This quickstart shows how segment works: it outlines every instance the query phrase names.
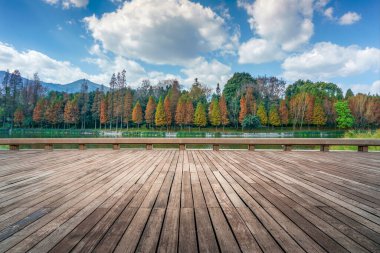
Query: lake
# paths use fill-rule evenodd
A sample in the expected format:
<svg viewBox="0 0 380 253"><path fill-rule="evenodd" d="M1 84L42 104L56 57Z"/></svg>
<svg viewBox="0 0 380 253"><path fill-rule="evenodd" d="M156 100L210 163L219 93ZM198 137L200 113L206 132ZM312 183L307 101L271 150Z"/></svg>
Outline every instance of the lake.
<svg viewBox="0 0 380 253"><path fill-rule="evenodd" d="M260 132L262 131L252 132L208 132L190 131L192 132L184 131L175 132L155 131L144 131L140 132L136 131L124 131L122 132L97 130L57 129L18 129L16 128L11 130L5 129L0 129L0 138L114 138L118 137L131 138L343 138L345 133L343 130L304 130L290 131L286 130L281 132L276 131Z"/></svg>

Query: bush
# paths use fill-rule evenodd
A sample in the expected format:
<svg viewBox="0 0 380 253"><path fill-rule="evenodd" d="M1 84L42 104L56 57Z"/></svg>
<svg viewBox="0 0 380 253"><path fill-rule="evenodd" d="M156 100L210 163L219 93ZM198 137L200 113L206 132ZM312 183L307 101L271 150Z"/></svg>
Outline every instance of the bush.
<svg viewBox="0 0 380 253"><path fill-rule="evenodd" d="M242 123L243 128L249 129L253 129L261 127L260 120L258 116L248 115L244 118L244 119Z"/></svg>

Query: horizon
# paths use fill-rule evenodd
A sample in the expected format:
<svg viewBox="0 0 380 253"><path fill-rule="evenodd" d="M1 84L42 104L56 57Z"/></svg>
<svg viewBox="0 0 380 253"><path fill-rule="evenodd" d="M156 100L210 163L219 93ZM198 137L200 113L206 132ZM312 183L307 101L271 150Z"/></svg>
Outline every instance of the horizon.
<svg viewBox="0 0 380 253"><path fill-rule="evenodd" d="M127 83L135 88L143 79L149 79L153 84L166 79L176 79L188 89L195 78L211 88L220 83L221 89L234 72L246 72L254 76L274 76L284 79L288 85L299 79L335 83L345 91L350 88L356 93L380 93L380 31L379 14L380 2L374 0L362 2L355 1L303 0L296 1L284 0L281 6L276 1L224 1L216 5L211 1L164 1L157 7L154 0L147 1L137 0L130 1L110 0L105 1L81 0L44 0L32 1L21 0L0 2L3 14L0 18L0 70L19 70L24 78L29 78L37 71L42 81L51 83L66 84L82 79L107 86L113 73L127 70Z"/></svg>

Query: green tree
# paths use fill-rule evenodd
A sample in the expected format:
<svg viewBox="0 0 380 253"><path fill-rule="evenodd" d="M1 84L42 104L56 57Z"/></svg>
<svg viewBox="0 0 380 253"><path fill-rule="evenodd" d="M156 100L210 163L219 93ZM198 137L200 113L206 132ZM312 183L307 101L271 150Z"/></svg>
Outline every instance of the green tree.
<svg viewBox="0 0 380 253"><path fill-rule="evenodd" d="M207 120L205 108L202 102L198 102L195 112L194 119L194 124L199 127L199 129L200 131L200 128L206 126L207 124Z"/></svg>
<svg viewBox="0 0 380 253"><path fill-rule="evenodd" d="M347 101L339 101L334 104L337 115L337 119L336 120L338 128L344 128L342 129L350 128L352 127L354 123L354 119L349 108L348 103Z"/></svg>
<svg viewBox="0 0 380 253"><path fill-rule="evenodd" d="M350 89L349 88L346 92L345 97L346 100L349 99L349 98L354 96L354 94L352 90Z"/></svg>
<svg viewBox="0 0 380 253"><path fill-rule="evenodd" d="M276 126L276 127L281 125L281 121L278 113L278 109L274 106L273 105L270 109L269 116L269 121L270 125L275 126Z"/></svg>
<svg viewBox="0 0 380 253"><path fill-rule="evenodd" d="M212 125L216 127L217 128L221 123L221 116L219 104L217 99L215 99L211 102L213 103L211 114L211 118L210 120Z"/></svg>
<svg viewBox="0 0 380 253"><path fill-rule="evenodd" d="M156 109L155 118L155 124L160 127L166 125L166 119L164 107L162 99L162 97L160 97L159 102Z"/></svg>
<svg viewBox="0 0 380 253"><path fill-rule="evenodd" d="M259 128L261 126L259 117L257 116L252 115L247 115L244 119L243 118L242 127L248 129L252 129Z"/></svg>
<svg viewBox="0 0 380 253"><path fill-rule="evenodd" d="M226 101L231 101L235 96L238 91L245 85L254 83L254 80L252 76L248 73L234 73L234 75L229 79L224 87L223 92L224 96L225 94Z"/></svg>
<svg viewBox="0 0 380 253"><path fill-rule="evenodd" d="M258 108L257 112L257 116L259 117L261 125L266 125L268 122L268 118L266 110L263 103L261 103Z"/></svg>

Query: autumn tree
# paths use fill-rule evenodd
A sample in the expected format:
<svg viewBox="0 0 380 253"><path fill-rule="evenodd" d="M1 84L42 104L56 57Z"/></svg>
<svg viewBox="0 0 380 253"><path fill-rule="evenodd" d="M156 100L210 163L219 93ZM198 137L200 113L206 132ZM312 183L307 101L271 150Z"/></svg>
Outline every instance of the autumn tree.
<svg viewBox="0 0 380 253"><path fill-rule="evenodd" d="M299 93L290 99L290 113L292 120L293 126L293 130L299 124L301 129L304 122L305 114L307 108L308 94L304 92L300 93Z"/></svg>
<svg viewBox="0 0 380 253"><path fill-rule="evenodd" d="M151 128L154 122L155 108L156 110L156 104L152 96L150 96L146 107L145 114L145 120L147 125L148 123L149 127L150 128Z"/></svg>
<svg viewBox="0 0 380 253"><path fill-rule="evenodd" d="M199 131L201 127L205 127L207 124L207 120L205 108L202 102L198 102L195 112L194 119L194 124L199 127Z"/></svg>
<svg viewBox="0 0 380 253"><path fill-rule="evenodd" d="M266 110L263 103L261 103L258 108L257 112L257 116L259 117L261 125L265 126L266 124L267 126L268 120L267 112Z"/></svg>
<svg viewBox="0 0 380 253"><path fill-rule="evenodd" d="M281 100L279 110L279 114L281 122L281 124L286 126L289 122L289 116L288 109L286 103L286 101L285 100Z"/></svg>
<svg viewBox="0 0 380 253"><path fill-rule="evenodd" d="M379 126L380 124L380 97L370 97L367 106L365 116L368 122L368 124L375 126Z"/></svg>
<svg viewBox="0 0 380 253"><path fill-rule="evenodd" d="M45 99L40 99L37 103L33 111L33 117L32 117L34 122L41 125L42 121L43 123L44 115L44 111L46 103L45 104Z"/></svg>
<svg viewBox="0 0 380 253"><path fill-rule="evenodd" d="M164 108L166 121L167 129L169 129L169 127L172 123L172 118L171 103L169 95L168 94L165 98L164 103Z"/></svg>
<svg viewBox="0 0 380 253"><path fill-rule="evenodd" d="M25 117L24 118L24 114L21 108L19 108L21 107L17 108L14 114L14 120L13 120L16 126L22 127L21 126L23 122Z"/></svg>
<svg viewBox="0 0 380 253"><path fill-rule="evenodd" d="M217 130L217 128L221 123L221 116L219 104L217 99L215 99L212 101L213 105L212 108L210 121L212 125L216 127Z"/></svg>
<svg viewBox="0 0 380 253"><path fill-rule="evenodd" d="M157 106L157 107L155 115L155 124L160 127L166 125L167 122L166 119L164 105L162 99L162 97L160 97L159 102Z"/></svg>
<svg viewBox="0 0 380 253"><path fill-rule="evenodd" d="M360 128L364 127L366 124L366 119L365 115L368 102L368 96L363 94L358 94L355 96L353 96L349 98L348 102L350 110L355 120L356 126Z"/></svg>
<svg viewBox="0 0 380 253"><path fill-rule="evenodd" d="M223 130L224 132L224 127L228 125L229 123L228 111L226 102L225 97L226 96L222 95L219 100L220 113L221 117L221 125L223 126Z"/></svg>
<svg viewBox="0 0 380 253"><path fill-rule="evenodd" d="M107 102L103 97L100 104L100 116L99 114L100 127L100 129L102 124L106 124L108 120L107 109Z"/></svg>
<svg viewBox="0 0 380 253"><path fill-rule="evenodd" d="M271 106L269 114L269 124L276 127L281 125L281 120L279 116L278 111L276 106Z"/></svg>
<svg viewBox="0 0 380 253"><path fill-rule="evenodd" d="M132 94L130 90L128 90L125 95L124 101L123 116L123 120L124 122L127 126L127 131L129 127L129 122L131 121L132 111L133 98Z"/></svg>
<svg viewBox="0 0 380 253"><path fill-rule="evenodd" d="M103 94L101 93L99 89L97 89L95 93L95 94L92 105L91 110L91 115L94 122L95 130L97 127L97 122L99 118L100 114L100 105L102 98Z"/></svg>
<svg viewBox="0 0 380 253"><path fill-rule="evenodd" d="M137 101L133 109L132 116L132 121L136 124L138 125L138 129L140 124L141 124L143 120L142 109L139 101Z"/></svg>
<svg viewBox="0 0 380 253"><path fill-rule="evenodd" d="M194 110L192 101L189 97L186 102L185 109L185 116L184 123L189 126L189 130L190 132L190 127L193 123L194 117Z"/></svg>
<svg viewBox="0 0 380 253"><path fill-rule="evenodd" d="M181 96L178 102L175 115L175 120L177 125L181 125L180 126L182 130L182 127L185 123L186 105L186 100L184 96Z"/></svg>
<svg viewBox="0 0 380 253"><path fill-rule="evenodd" d="M170 103L171 113L172 119L176 120L176 113L181 93L180 88L179 82L177 80L173 80L171 87L169 90L168 94L170 99Z"/></svg>
<svg viewBox="0 0 380 253"><path fill-rule="evenodd" d="M240 106L239 119L239 123L242 124L245 117L246 117L247 113L246 100L244 96L242 96L240 100Z"/></svg>
<svg viewBox="0 0 380 253"><path fill-rule="evenodd" d="M316 103L314 107L313 116L313 124L317 126L317 127L325 125L327 120L325 113L321 104L320 103Z"/></svg>
<svg viewBox="0 0 380 253"><path fill-rule="evenodd" d="M247 114L254 115L256 114L255 107L256 107L255 104L253 96L253 87L247 87L246 92L245 98L246 100L246 106Z"/></svg>
<svg viewBox="0 0 380 253"><path fill-rule="evenodd" d="M306 97L306 102L305 102L307 106L306 105L305 118L305 122L309 125L313 123L313 119L314 107L315 100L314 96L308 94Z"/></svg>

